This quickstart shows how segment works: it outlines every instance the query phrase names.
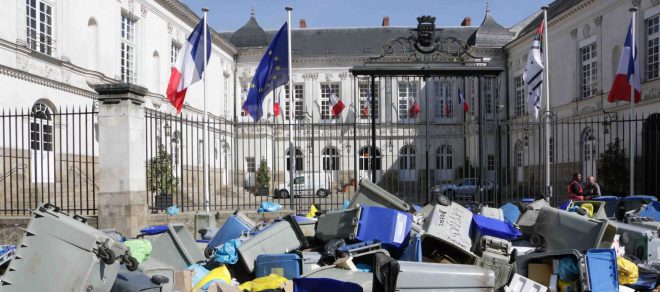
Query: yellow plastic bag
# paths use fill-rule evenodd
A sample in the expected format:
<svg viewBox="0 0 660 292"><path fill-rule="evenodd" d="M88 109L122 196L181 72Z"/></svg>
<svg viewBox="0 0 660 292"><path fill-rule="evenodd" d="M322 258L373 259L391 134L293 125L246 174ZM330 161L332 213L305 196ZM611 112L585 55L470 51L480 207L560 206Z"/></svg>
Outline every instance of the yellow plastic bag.
<svg viewBox="0 0 660 292"><path fill-rule="evenodd" d="M638 268L635 264L628 260L622 257L617 257L617 264L619 284L621 285L630 284L635 284L638 280Z"/></svg>
<svg viewBox="0 0 660 292"><path fill-rule="evenodd" d="M587 214L586 214L589 218L593 218L594 216L594 208L593 204L589 203L584 203L580 205L580 209L581 208L585 210Z"/></svg>
<svg viewBox="0 0 660 292"><path fill-rule="evenodd" d="M314 218L316 214L317 211L318 213L318 210L315 204L312 204L310 207L309 211L306 215L307 218Z"/></svg>
<svg viewBox="0 0 660 292"><path fill-rule="evenodd" d="M195 285L192 290L193 291L198 288L202 287L209 282L218 279L223 281L227 284L231 284L232 282L231 280L232 278L230 273L224 264L221 266L212 270Z"/></svg>
<svg viewBox="0 0 660 292"><path fill-rule="evenodd" d="M288 280L281 276L275 274L271 274L264 277L258 278L252 281L246 282L239 286L239 290L243 291L245 290L253 292L257 292L272 289L277 289L281 288L283 284Z"/></svg>

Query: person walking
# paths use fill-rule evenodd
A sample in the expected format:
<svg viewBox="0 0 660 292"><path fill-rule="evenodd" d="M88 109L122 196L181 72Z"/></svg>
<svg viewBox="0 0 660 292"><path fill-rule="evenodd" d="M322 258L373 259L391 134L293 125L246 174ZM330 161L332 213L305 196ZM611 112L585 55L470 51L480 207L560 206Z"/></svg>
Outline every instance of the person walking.
<svg viewBox="0 0 660 292"><path fill-rule="evenodd" d="M585 197L587 196L592 198L601 196L601 191L599 186L596 180L595 176L588 176L587 183L587 184L584 191Z"/></svg>
<svg viewBox="0 0 660 292"><path fill-rule="evenodd" d="M573 174L573 178L572 180L568 185L567 190L568 196L570 200L584 200L584 190L581 183L582 177L581 173L577 172Z"/></svg>

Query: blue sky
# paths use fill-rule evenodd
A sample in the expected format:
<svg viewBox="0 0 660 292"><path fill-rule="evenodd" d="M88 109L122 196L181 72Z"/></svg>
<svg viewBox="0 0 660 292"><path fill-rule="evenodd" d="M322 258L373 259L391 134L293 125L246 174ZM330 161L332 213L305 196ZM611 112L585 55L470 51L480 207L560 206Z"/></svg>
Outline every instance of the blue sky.
<svg viewBox="0 0 660 292"><path fill-rule="evenodd" d="M244 25L249 18L251 6L255 4L257 20L264 29L278 29L286 19L285 6L293 6L292 23L297 28L300 17L306 19L308 28L381 26L383 16L390 16L390 26L416 26L416 16L428 14L437 17L436 24L442 26L458 26L465 16L470 16L474 25L479 25L484 17L486 4L486 0L403 0L291 0L285 1L271 0L181 0L200 15L203 6L209 7L209 24L218 31L234 31ZM542 6L552 2L551 0L490 0L491 13L499 23L508 27L527 17Z"/></svg>

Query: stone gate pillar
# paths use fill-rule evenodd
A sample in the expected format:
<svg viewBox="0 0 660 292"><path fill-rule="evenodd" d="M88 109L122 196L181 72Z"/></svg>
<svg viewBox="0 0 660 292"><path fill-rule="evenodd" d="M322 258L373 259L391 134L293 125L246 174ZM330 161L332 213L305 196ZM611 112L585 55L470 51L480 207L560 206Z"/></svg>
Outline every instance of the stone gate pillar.
<svg viewBox="0 0 660 292"><path fill-rule="evenodd" d="M100 188L98 202L98 221L99 229L106 229L115 228L125 236L136 236L141 228L147 224L148 212L146 197L145 144L145 116L143 104L147 90L142 87L130 84L103 84L94 86L99 95L98 99L99 107L99 165L98 180Z"/></svg>

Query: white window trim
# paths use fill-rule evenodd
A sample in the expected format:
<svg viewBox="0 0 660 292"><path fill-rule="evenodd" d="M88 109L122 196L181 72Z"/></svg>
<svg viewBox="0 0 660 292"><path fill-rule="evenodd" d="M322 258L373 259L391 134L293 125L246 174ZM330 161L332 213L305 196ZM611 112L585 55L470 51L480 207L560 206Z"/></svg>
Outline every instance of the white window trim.
<svg viewBox="0 0 660 292"><path fill-rule="evenodd" d="M586 39L581 40L579 43L579 48L581 49L597 41L597 36L595 35L592 36Z"/></svg>
<svg viewBox="0 0 660 292"><path fill-rule="evenodd" d="M597 37L593 36L586 40L592 40L585 44L580 46L578 50L579 66L579 99L588 99L594 97L598 95L598 89L602 84L599 83L600 68L602 65L599 61L600 53L598 52L599 46L595 39ZM585 80L583 75L583 71L584 61L582 58L582 50L587 47L592 45L596 46L595 50L597 54L593 60L589 61L591 65L596 64L596 79L595 86L596 93L588 96L584 96L584 85ZM579 43L582 44L582 42Z"/></svg>
<svg viewBox="0 0 660 292"><path fill-rule="evenodd" d="M660 75L653 78L649 78L649 65L650 65L649 61L650 57L648 53L649 53L649 45L650 37L653 36L660 39L660 31L652 35L648 35L648 22L650 18L656 17L660 17L660 7L656 7L658 11L658 13L649 16L644 19L642 27L643 27L644 41L643 47L644 55L644 63L642 67L642 74L647 81L656 80L660 79Z"/></svg>
<svg viewBox="0 0 660 292"><path fill-rule="evenodd" d="M644 11L644 20L648 20L647 19L655 16L659 14L660 14L660 6L656 6L656 7L651 8Z"/></svg>
<svg viewBox="0 0 660 292"><path fill-rule="evenodd" d="M27 31L29 26L26 22L25 24L24 28L25 34L25 40L28 48L32 50L49 56L53 56L56 50L55 27L56 18L55 20L56 9L54 1L44 0L35 0L35 27L34 29L36 34L35 39L35 47L33 50L31 47L31 42L30 37ZM50 44L46 44L46 51L50 48L50 52L42 52L39 46L43 43L39 40L41 34L46 34L40 28L40 8L39 10L40 3L44 3L44 4L49 6L51 11L50 15L50 26L51 32L49 36L50 38ZM22 7L24 8L23 11L26 12L24 15L24 20L27 21L28 17L29 17L25 10L28 4L24 2L18 2L20 3L24 3Z"/></svg>

